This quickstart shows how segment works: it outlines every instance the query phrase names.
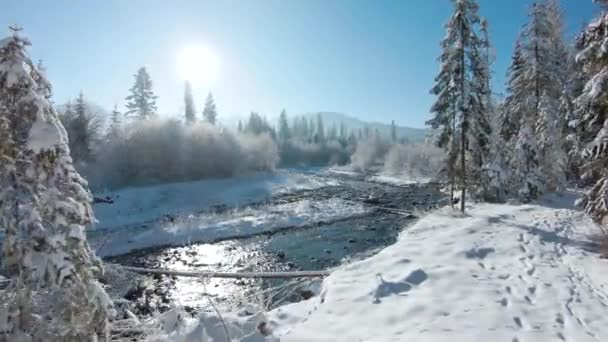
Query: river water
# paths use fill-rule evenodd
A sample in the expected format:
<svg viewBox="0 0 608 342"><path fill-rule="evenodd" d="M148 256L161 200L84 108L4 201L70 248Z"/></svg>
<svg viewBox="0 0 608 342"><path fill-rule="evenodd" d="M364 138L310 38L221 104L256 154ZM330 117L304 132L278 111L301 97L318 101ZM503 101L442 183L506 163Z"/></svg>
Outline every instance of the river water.
<svg viewBox="0 0 608 342"><path fill-rule="evenodd" d="M185 271L222 271L227 272L256 271L323 270L364 258L395 242L398 235L424 213L445 203L446 199L435 184L392 185L370 182L364 175L340 174L320 174L315 176L338 178L340 185L281 194L261 202L248 204L263 212L281 204L306 201L310 207L325 200L364 205L366 211L333 220L310 220L305 223L275 230L271 232L244 238L228 239L218 242L175 247L146 249L110 258L105 261L131 266L158 268ZM217 305L230 309L239 308L244 304L251 303L269 308L308 298L318 286L318 281L298 280L222 279L204 279L159 275L145 277L143 282L125 297L137 303L136 310L140 315L156 310L163 311L169 309L169 302L177 303L192 311L209 308L209 298ZM228 213L232 208L222 208Z"/></svg>

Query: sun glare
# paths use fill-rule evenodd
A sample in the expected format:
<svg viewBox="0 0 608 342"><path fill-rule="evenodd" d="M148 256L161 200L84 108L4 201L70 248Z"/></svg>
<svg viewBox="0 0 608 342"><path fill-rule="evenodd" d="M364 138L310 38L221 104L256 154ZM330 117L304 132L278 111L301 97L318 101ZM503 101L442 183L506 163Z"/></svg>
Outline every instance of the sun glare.
<svg viewBox="0 0 608 342"><path fill-rule="evenodd" d="M213 83L217 78L219 70L219 58L211 50L204 46L198 45L195 45L186 47L180 51L177 60L177 66L180 77L185 80L189 81L195 85L207 86Z"/></svg>

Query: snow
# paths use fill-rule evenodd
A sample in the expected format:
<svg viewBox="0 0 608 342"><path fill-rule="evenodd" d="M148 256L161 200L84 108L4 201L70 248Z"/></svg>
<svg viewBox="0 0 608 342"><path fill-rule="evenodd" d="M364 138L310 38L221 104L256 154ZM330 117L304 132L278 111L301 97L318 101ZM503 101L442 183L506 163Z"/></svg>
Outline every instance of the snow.
<svg viewBox="0 0 608 342"><path fill-rule="evenodd" d="M370 258L341 267L324 280L320 297L278 308L267 314L273 334L283 342L300 341L557 341L604 341L608 339L608 275L605 271L608 263L590 250L589 236L599 231L587 216L571 207L576 195L549 196L541 204L519 205L476 204L468 209L465 216L446 207L427 216L402 234L396 243Z"/></svg>
<svg viewBox="0 0 608 342"><path fill-rule="evenodd" d="M312 174L304 174L287 170L280 170L273 173L262 173L232 178L168 184L135 188L128 188L116 191L107 191L94 194L99 197L109 196L114 200L113 204L98 203L94 205L95 215L98 221L97 228L116 228L120 226L143 223L157 219L168 214L173 215L190 214L207 208L213 205L225 204L230 206L267 199L277 194L288 193L300 190L310 190L328 186L337 186L340 182L330 179L317 177Z"/></svg>
<svg viewBox="0 0 608 342"><path fill-rule="evenodd" d="M28 148L37 153L43 150L50 150L65 141L61 134L61 130L56 126L58 125L45 121L39 116L30 129L28 141Z"/></svg>
<svg viewBox="0 0 608 342"><path fill-rule="evenodd" d="M153 336L147 339L151 341L194 342L211 341L258 342L278 342L279 340L271 335L266 318L263 313L253 306L238 314L228 313L219 315L216 313L203 313L195 321L185 319L181 308L176 308L163 314L159 319L163 333L158 336Z"/></svg>
<svg viewBox="0 0 608 342"><path fill-rule="evenodd" d="M407 185L424 183L428 183L432 181L432 178L419 177L399 176L395 176L380 174L378 175L372 176L368 178L368 181L388 184L400 186Z"/></svg>

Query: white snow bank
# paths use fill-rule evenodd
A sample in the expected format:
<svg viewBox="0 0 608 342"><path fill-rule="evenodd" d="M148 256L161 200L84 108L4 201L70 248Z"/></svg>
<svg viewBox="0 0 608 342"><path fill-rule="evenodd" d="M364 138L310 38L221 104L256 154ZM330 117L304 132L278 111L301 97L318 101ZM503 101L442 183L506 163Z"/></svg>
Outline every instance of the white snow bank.
<svg viewBox="0 0 608 342"><path fill-rule="evenodd" d="M418 177L398 176L394 176L379 174L368 178L368 181L387 184L400 186L407 185L415 184L428 183L432 181L432 178Z"/></svg>
<svg viewBox="0 0 608 342"><path fill-rule="evenodd" d="M183 218L179 218L172 222L159 222L143 227L126 227L118 229L91 232L90 236L94 246L104 245L96 252L101 256L106 256L124 254L133 250L157 246L176 245L183 245L196 242L208 242L220 239L244 236L306 225L322 221L329 221L366 213L368 209L360 204L352 204L336 198L327 200L312 202L307 200L258 208L248 208L216 214L191 215Z"/></svg>
<svg viewBox="0 0 608 342"><path fill-rule="evenodd" d="M98 223L97 228L122 228L122 226L136 224L154 220L168 214L175 215L188 215L212 206L220 204L235 205L252 201L259 201L279 193L286 193L301 190L314 189L327 186L338 185L339 181L283 170L272 173L266 173L225 179L167 184L135 188L128 188L113 192L95 193L99 197L109 196L114 200L113 204L100 203L93 206Z"/></svg>
<svg viewBox="0 0 608 342"><path fill-rule="evenodd" d="M581 213L561 206L564 200L572 204L573 196L563 198L556 197L542 205L474 205L464 217L449 208L442 209L424 218L401 235L397 243L368 259L345 266L326 278L320 297L272 310L268 315L274 333L282 342L297 341L557 341L608 341L608 262L589 251L588 236L598 228Z"/></svg>
<svg viewBox="0 0 608 342"><path fill-rule="evenodd" d="M277 338L273 337L264 314L254 307L248 309L236 314L228 313L219 315L215 313L202 313L196 320L186 319L184 314L180 308L174 309L163 314L157 318L161 332L156 336L149 336L148 341L195 342L222 342L226 341L239 342L279 342Z"/></svg>

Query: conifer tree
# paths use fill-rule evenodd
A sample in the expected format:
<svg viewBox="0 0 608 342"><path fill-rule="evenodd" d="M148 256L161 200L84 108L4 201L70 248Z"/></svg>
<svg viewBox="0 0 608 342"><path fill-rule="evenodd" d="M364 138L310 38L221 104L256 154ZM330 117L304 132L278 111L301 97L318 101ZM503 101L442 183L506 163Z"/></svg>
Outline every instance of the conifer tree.
<svg viewBox="0 0 608 342"><path fill-rule="evenodd" d="M391 139L392 143L396 143L397 141L397 134L396 125L394 120L392 120L391 125Z"/></svg>
<svg viewBox="0 0 608 342"><path fill-rule="evenodd" d="M324 126L321 114L319 112L317 115L317 125L315 139L317 143L321 143L325 142L325 133Z"/></svg>
<svg viewBox="0 0 608 342"><path fill-rule="evenodd" d="M605 7L602 12L584 31L577 39L577 45L579 52L575 58L582 67L583 76L586 82L582 93L575 101L577 115L580 119L576 126L580 128L578 132L581 143L584 147L583 156L584 160L582 177L584 182L592 184L591 188L587 191L579 203L584 206L586 211L597 222L605 226L608 213L608 154L608 52L605 45L608 40L608 12ZM599 1L600 5L606 6L608 1Z"/></svg>
<svg viewBox="0 0 608 342"><path fill-rule="evenodd" d="M141 67L135 76L135 82L129 91L131 94L126 98L127 102L126 106L127 108L125 115L135 117L139 119L148 119L156 116L157 107L156 104L157 97L152 90L152 81L145 67Z"/></svg>
<svg viewBox="0 0 608 342"><path fill-rule="evenodd" d="M287 118L286 110L282 110L282 111L279 118L279 128L278 132L279 140L283 145L289 141L291 134Z"/></svg>
<svg viewBox="0 0 608 342"><path fill-rule="evenodd" d="M213 125L215 125L217 120L217 113L216 106L213 97L214 96L210 93L209 93L206 100L203 112L202 114L205 121Z"/></svg>
<svg viewBox="0 0 608 342"><path fill-rule="evenodd" d="M436 84L431 92L437 96L437 100L431 109L435 116L427 122L430 126L441 130L437 145L447 149L448 170L453 196L456 168L456 160L459 159L459 170L461 193L461 211L464 211L467 185L467 150L476 144L470 142L469 130L472 122L475 125L481 115L483 94L479 78L481 58L480 50L482 43L477 34L480 21L478 14L478 4L473 0L453 0L454 12L446 26L447 35L442 42L443 51L440 58L441 68L436 80Z"/></svg>
<svg viewBox="0 0 608 342"><path fill-rule="evenodd" d="M192 93L192 89L190 81L186 81L185 84L184 100L185 104L185 120L187 123L191 123L195 121L196 119L196 112L193 98Z"/></svg>
<svg viewBox="0 0 608 342"><path fill-rule="evenodd" d="M20 35L18 28L12 28L14 34L0 41L0 157L0 226L5 229L2 261L5 267L17 280L0 297L0 311L4 311L3 334L11 340L60 341L89 341L109 338L108 323L112 303L96 278L102 271L101 263L90 248L85 235L85 228L91 226L94 220L90 204L92 197L85 182L73 167L66 134L50 101L51 87L44 75L30 60L26 51L29 41ZM37 307L42 298L46 307Z"/></svg>

